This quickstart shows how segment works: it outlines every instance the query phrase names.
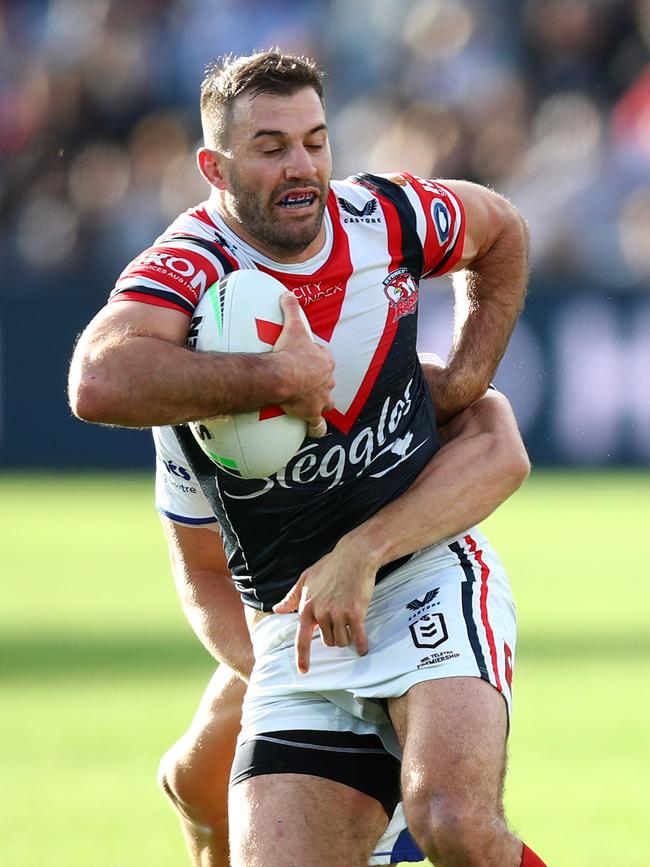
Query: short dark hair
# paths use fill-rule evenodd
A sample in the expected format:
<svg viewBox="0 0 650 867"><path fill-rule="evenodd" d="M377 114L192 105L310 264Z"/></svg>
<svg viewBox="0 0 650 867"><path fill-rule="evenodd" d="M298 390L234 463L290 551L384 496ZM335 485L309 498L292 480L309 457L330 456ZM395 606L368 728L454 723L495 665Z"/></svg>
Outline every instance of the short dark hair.
<svg viewBox="0 0 650 867"><path fill-rule="evenodd" d="M312 87L322 102L324 97L323 74L315 62L307 57L283 53L277 47L248 56L225 56L208 65L201 87L200 105L202 122L205 136L209 134L222 146L226 144L226 127L235 99L245 92L254 96L264 93L288 96L303 88Z"/></svg>

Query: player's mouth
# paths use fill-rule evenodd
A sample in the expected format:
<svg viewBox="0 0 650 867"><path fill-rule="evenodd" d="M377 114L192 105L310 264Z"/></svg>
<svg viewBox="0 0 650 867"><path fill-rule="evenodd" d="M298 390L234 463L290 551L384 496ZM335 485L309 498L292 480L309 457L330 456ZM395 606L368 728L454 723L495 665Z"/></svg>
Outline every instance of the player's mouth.
<svg viewBox="0 0 650 867"><path fill-rule="evenodd" d="M288 211L305 211L311 209L317 201L319 197L317 193L313 191L294 190L285 194L282 198L277 201L276 205Z"/></svg>

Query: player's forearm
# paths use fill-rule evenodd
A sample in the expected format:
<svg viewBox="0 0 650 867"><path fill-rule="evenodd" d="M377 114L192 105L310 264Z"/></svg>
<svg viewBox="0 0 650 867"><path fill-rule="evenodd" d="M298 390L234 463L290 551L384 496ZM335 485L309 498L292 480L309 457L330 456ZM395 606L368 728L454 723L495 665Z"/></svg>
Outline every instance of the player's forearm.
<svg viewBox="0 0 650 867"><path fill-rule="evenodd" d="M478 399L488 387L494 375L523 306L528 278L528 240L526 224L508 204L503 204L504 217L501 230L488 250L472 261L468 267L454 278L456 301L454 344L447 363L447 372L434 398L440 422L445 421Z"/></svg>
<svg viewBox="0 0 650 867"><path fill-rule="evenodd" d="M441 449L406 492L344 538L344 543L362 547L377 567L463 531L488 517L522 484L528 474L529 466L523 448L513 448L512 442L491 431L466 438L453 440Z"/></svg>
<svg viewBox="0 0 650 867"><path fill-rule="evenodd" d="M130 336L114 343L108 342L78 348L70 370L69 393L71 406L76 415L85 420L98 423L135 427L174 424L203 418L255 410L265 405L283 402L287 396L287 376L279 353L252 354L248 355L236 354L199 353L154 337Z"/></svg>
<svg viewBox="0 0 650 867"><path fill-rule="evenodd" d="M240 598L230 578L210 570L196 570L188 576L180 575L176 580L184 612L193 630L203 645L215 659L229 666L244 680L248 681L254 660L252 646Z"/></svg>

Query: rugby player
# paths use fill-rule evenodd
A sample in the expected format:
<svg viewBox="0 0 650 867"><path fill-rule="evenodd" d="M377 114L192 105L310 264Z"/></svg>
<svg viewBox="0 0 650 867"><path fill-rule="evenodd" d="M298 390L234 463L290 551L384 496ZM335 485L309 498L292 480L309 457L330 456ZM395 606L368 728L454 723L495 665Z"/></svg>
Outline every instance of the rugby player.
<svg viewBox="0 0 650 867"><path fill-rule="evenodd" d="M212 511L168 428L156 430L156 501L169 543L173 569L186 616L209 651L222 662L208 686L190 728L162 758L158 780L179 815L194 867L230 867L228 848L227 787L241 715L241 705L254 660L239 598L232 584ZM413 487L403 494L401 506L408 516L413 511L424 519L431 543L480 520L503 501L522 483L529 471L528 459L507 399L492 390L439 430L442 447L425 468L421 481L430 497L425 510L417 501L410 505ZM387 857L403 860L419 859L419 852L403 828L399 812L375 848L377 855L371 858L369 864L386 863ZM395 791L399 784L399 763L380 761L359 771L371 775L385 792ZM441 365L430 355L421 360L425 377L433 379ZM395 523L387 520L386 536L395 534ZM410 521L401 524L402 532Z"/></svg>
<svg viewBox="0 0 650 867"><path fill-rule="evenodd" d="M431 384L436 417L443 424L485 394L520 311L527 277L525 225L511 205L497 194L467 182L422 180L405 173L383 176L363 174L333 182L320 76L311 62L274 51L227 61L209 71L202 86L201 106L205 145L198 153L199 168L213 189L208 201L180 216L149 250L124 269L109 303L90 324L76 347L70 378L71 405L78 416L94 422L140 426L175 425L174 436L220 524L229 569L248 611L255 659L244 707L230 790L231 857L234 867L290 867L305 863L347 867L366 863L385 820L377 810L391 805L383 792L368 793L366 776L349 780L345 771L366 754L402 757L402 795L411 833L437 867L531 867L543 863L506 828L501 799L516 625L506 577L488 542L474 529L429 545L430 531L400 509L402 493L422 493L418 478L438 449L432 405L415 349L418 282L424 277L459 271L456 335L448 363ZM239 267L266 269L292 291L283 301L286 324L272 354L223 356L186 351L189 318L206 286ZM219 469L202 453L182 423L194 419L261 408L271 403L308 420L313 437L280 477L249 482ZM295 312L301 302L318 342L311 343ZM385 514L407 530L386 534Z"/></svg>

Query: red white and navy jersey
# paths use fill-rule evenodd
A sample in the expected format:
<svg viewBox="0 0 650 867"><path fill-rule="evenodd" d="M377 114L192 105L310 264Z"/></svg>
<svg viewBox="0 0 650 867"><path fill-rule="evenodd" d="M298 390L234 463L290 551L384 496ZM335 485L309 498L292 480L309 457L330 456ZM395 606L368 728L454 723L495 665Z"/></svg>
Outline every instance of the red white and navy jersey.
<svg viewBox="0 0 650 867"><path fill-rule="evenodd" d="M330 551L341 537L406 490L437 450L434 412L416 352L418 286L421 277L445 274L457 264L463 250L464 216L461 201L441 183L418 179L405 173L388 177L363 174L332 183L324 216L325 242L322 249L306 263L282 264L270 260L238 238L220 217L211 199L181 215L157 241L122 272L110 300L130 299L184 311L190 317L204 291L235 268L256 268L272 274L297 296L317 341L330 348L335 360L335 409L325 413L329 432L323 439L308 439L283 471L264 480L244 480L215 466L199 448L185 425L173 429L188 463L219 522L232 574L246 604L268 610L291 588L303 570ZM404 562L404 558L382 569L379 579Z"/></svg>

